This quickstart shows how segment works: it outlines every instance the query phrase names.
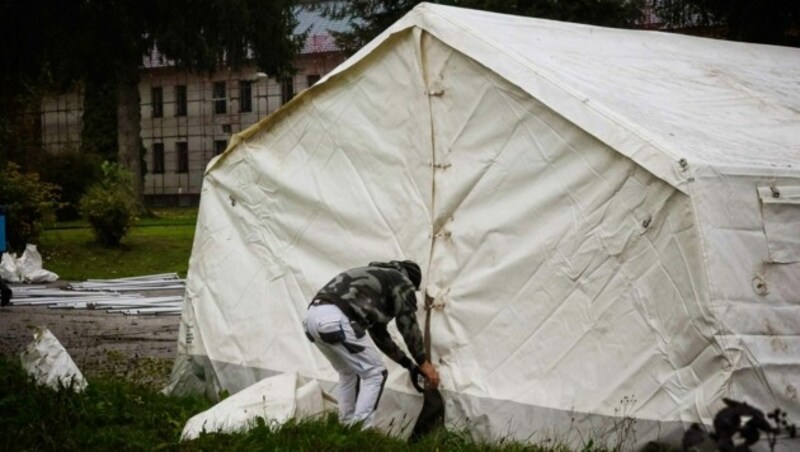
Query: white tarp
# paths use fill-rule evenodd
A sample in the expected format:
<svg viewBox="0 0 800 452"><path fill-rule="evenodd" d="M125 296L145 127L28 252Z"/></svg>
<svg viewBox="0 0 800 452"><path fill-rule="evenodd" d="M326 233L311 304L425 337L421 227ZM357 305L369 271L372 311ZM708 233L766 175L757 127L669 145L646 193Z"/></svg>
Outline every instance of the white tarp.
<svg viewBox="0 0 800 452"><path fill-rule="evenodd" d="M800 214L793 187L800 187L800 50L727 42L642 31L615 30L422 4L335 71L262 122L235 137L225 154L210 164L205 177L171 390L237 391L266 376L292 371L332 387L337 375L304 336L299 323L314 292L340 270L380 259L414 259L423 267L423 288L435 301L431 319L433 359L440 369L449 425L486 438L542 439L552 431L585 437L602 421L624 413L639 419L637 439L665 435L692 421L710 422L723 397L739 398L767 410L778 406L800 417L800 268L795 231L800 231ZM414 396L403 370L391 364L386 396L400 407ZM378 414L388 426L405 423L402 409ZM765 188L775 186L784 202L764 198Z"/></svg>
<svg viewBox="0 0 800 452"><path fill-rule="evenodd" d="M278 427L290 419L300 420L321 415L327 410L335 409L335 405L328 401L318 382L314 380L302 383L296 374L281 374L263 380L227 398L211 408L194 416L186 423L181 436L181 440L190 440L199 437L201 433L229 433L246 431L256 425L257 418L263 419L266 424L272 427Z"/></svg>
<svg viewBox="0 0 800 452"><path fill-rule="evenodd" d="M56 390L62 387L70 387L79 393L87 387L87 382L67 351L58 340L47 328L42 326L35 329L34 334L34 339L20 355L22 365L26 372L33 377L38 384L46 385Z"/></svg>
<svg viewBox="0 0 800 452"><path fill-rule="evenodd" d="M16 262L16 255L12 253L2 253L0 260L0 277L5 281L12 283L18 283L22 281L18 273Z"/></svg>
<svg viewBox="0 0 800 452"><path fill-rule="evenodd" d="M3 253L0 265L0 277L9 282L16 283L20 282L31 283L48 283L58 280L58 275L50 271L43 269L42 258L35 244L27 244L25 250L22 255L18 258L12 253Z"/></svg>

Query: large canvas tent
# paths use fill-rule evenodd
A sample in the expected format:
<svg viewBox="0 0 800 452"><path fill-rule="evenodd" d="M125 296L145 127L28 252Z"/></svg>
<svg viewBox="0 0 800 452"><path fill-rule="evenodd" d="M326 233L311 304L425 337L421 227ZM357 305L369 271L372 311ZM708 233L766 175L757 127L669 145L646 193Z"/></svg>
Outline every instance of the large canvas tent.
<svg viewBox="0 0 800 452"><path fill-rule="evenodd" d="M380 259L414 259L423 266L423 289L433 300L430 324L434 362L440 367L448 423L487 438L535 438L624 413L640 420L638 428L664 434L690 421L708 422L727 396L767 409L781 407L797 417L800 382L800 50L721 41L654 32L610 29L421 4L328 76L274 114L233 138L227 152L209 164L204 181L197 229L190 265L172 391L235 392L269 375L293 372L331 388L337 375L304 336L299 323L314 292L340 270ZM398 425L416 397L403 370L390 364L390 376L379 415L385 425Z"/></svg>

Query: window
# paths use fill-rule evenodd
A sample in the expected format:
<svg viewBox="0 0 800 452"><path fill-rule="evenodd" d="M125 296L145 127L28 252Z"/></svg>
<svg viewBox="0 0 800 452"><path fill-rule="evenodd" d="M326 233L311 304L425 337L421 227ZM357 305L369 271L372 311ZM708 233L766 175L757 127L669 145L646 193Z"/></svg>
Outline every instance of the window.
<svg viewBox="0 0 800 452"><path fill-rule="evenodd" d="M153 174L164 174L164 147L163 143L152 143L152 150Z"/></svg>
<svg viewBox="0 0 800 452"><path fill-rule="evenodd" d="M179 85L175 87L175 116L187 116L187 89L186 85Z"/></svg>
<svg viewBox="0 0 800 452"><path fill-rule="evenodd" d="M219 155L223 153L227 147L227 141L225 140L215 140L214 143L214 153L215 155Z"/></svg>
<svg viewBox="0 0 800 452"><path fill-rule="evenodd" d="M318 74L309 74L311 75L307 75L307 87L309 87L313 86L316 82L320 80L320 75Z"/></svg>
<svg viewBox="0 0 800 452"><path fill-rule="evenodd" d="M281 80L281 90L282 104L289 102L294 96L294 82L292 77L288 77Z"/></svg>
<svg viewBox="0 0 800 452"><path fill-rule="evenodd" d="M252 112L252 82L250 81L243 80L239 82L240 108L240 112Z"/></svg>
<svg viewBox="0 0 800 452"><path fill-rule="evenodd" d="M223 82L214 82L213 87L214 114L223 114L227 112L227 101L226 88L226 84L223 80Z"/></svg>
<svg viewBox="0 0 800 452"><path fill-rule="evenodd" d="M163 116L163 91L161 87L153 87L151 90L151 112L153 118L159 118Z"/></svg>
<svg viewBox="0 0 800 452"><path fill-rule="evenodd" d="M177 173L188 173L189 169L188 142L176 142L177 166Z"/></svg>

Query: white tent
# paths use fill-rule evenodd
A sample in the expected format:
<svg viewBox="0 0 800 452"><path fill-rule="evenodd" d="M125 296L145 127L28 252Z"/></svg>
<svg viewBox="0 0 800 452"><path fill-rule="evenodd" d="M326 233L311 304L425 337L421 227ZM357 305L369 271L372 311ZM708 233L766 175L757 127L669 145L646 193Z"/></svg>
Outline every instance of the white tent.
<svg viewBox="0 0 800 452"><path fill-rule="evenodd" d="M582 434L621 413L637 418L638 438L665 434L690 421L708 422L727 396L770 410L780 406L797 419L800 382L800 50L722 41L646 31L618 30L421 4L319 83L258 124L234 137L227 151L209 165L204 182L171 391L237 391L269 375L294 372L332 387L337 375L304 336L300 324L310 297L338 271L374 260L408 258L422 264L424 289L436 301L431 317L433 357L441 371L448 423L487 438L541 439L570 428ZM403 415L404 400L415 397L403 370L393 365L380 415L385 422Z"/></svg>

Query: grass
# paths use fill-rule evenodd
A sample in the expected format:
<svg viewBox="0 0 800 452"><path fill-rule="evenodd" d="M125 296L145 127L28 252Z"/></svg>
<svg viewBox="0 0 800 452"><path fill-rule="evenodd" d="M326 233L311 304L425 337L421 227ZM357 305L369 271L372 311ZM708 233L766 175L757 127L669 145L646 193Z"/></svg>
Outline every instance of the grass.
<svg viewBox="0 0 800 452"><path fill-rule="evenodd" d="M109 372L87 375L89 387L83 394L76 394L69 390L56 391L37 386L27 377L17 361L0 356L0 450L185 450L189 451L246 450L336 451L365 450L400 451L413 450L436 451L568 451L566 447L556 442L534 445L506 441L495 444L475 443L466 432L439 431L429 435L414 445L371 431L366 432L341 426L333 415L311 421L291 422L277 429L270 428L262 422L246 433L230 434L205 434L195 440L183 443L179 441L181 430L190 417L210 407L212 403L197 397L169 397L158 393L151 383L155 375L166 372L165 363L154 360L146 365L132 363L121 372ZM142 219L130 232L119 249L106 248L97 244L88 225L79 221L58 224L45 231L38 244L46 269L56 272L63 280L83 280L91 278L111 278L171 272L186 276L197 216L197 209L162 209L154 211L155 216ZM584 451L599 450L590 439L585 445Z"/></svg>
<svg viewBox="0 0 800 452"><path fill-rule="evenodd" d="M55 272L63 280L85 280L91 278L114 278L162 273L176 272L182 277L186 276L195 229L197 214L197 208L175 208L171 209L154 209L154 216L142 218L123 240L121 248L106 248L95 242L91 228L83 221L62 222L44 231L39 241L38 247L43 259L43 268Z"/></svg>
<svg viewBox="0 0 800 452"><path fill-rule="evenodd" d="M35 385L27 376L17 361L0 357L0 410L3 419L0 423L0 450L150 450L175 447L181 430L189 417L207 408L211 404L197 397L166 397L145 386L136 385L120 379L91 379L84 394L77 394L67 389L58 391Z"/></svg>
<svg viewBox="0 0 800 452"><path fill-rule="evenodd" d="M164 396L150 387L115 378L89 377L87 390L80 395L66 389L57 391L38 386L25 374L18 361L0 357L0 450L55 450L64 451L103 450L126 451L155 450L210 451L226 450L345 451L359 450L404 451L409 450L432 451L567 451L564 447L544 447L514 443L492 445L473 442L466 433L441 431L430 434L414 445L373 431L362 431L341 426L333 414L313 420L288 423L276 429L270 428L262 421L247 433L225 434L204 434L194 440L182 443L178 440L184 425L191 416L210 407L210 403L201 398Z"/></svg>

